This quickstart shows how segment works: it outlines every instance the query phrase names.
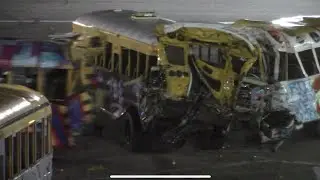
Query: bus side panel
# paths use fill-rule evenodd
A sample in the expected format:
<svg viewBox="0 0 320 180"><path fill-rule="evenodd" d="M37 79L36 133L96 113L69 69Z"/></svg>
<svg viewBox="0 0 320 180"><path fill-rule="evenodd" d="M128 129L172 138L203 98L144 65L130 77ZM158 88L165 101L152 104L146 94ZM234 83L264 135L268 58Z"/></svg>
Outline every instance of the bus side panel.
<svg viewBox="0 0 320 180"><path fill-rule="evenodd" d="M44 157L40 160L39 160L37 164L23 172L22 174L15 178L13 179L16 180L51 180L52 178L52 159L53 155L52 154Z"/></svg>
<svg viewBox="0 0 320 180"><path fill-rule="evenodd" d="M317 75L306 78L289 81L281 81L278 88L273 96L272 103L273 109L278 109L282 107L288 108L291 112L291 113L295 115L297 121L302 122L300 123L305 123L313 121L320 119L320 109L319 102L320 96L319 89L320 76Z"/></svg>
<svg viewBox="0 0 320 180"><path fill-rule="evenodd" d="M53 146L56 147L61 147L66 146L68 145L68 141L69 131L67 127L66 126L64 114L62 113L60 109L60 105L53 104L51 105L52 109L52 134Z"/></svg>

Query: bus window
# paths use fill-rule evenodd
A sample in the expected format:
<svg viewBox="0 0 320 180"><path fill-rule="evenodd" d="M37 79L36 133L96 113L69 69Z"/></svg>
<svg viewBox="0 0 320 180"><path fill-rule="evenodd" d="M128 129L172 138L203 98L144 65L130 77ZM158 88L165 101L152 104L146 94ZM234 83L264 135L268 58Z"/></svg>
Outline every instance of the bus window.
<svg viewBox="0 0 320 180"><path fill-rule="evenodd" d="M111 66L112 52L112 43L107 42L105 48L105 59L106 57L105 62L105 68L106 68L110 70L111 70Z"/></svg>
<svg viewBox="0 0 320 180"><path fill-rule="evenodd" d="M113 64L114 62L114 67L113 72L119 72L119 63L120 65L119 60L119 55L115 53L114 54L114 60Z"/></svg>
<svg viewBox="0 0 320 180"><path fill-rule="evenodd" d="M305 77L300 66L296 57L295 54L291 53L288 53L288 80L292 80L300 78L304 78Z"/></svg>
<svg viewBox="0 0 320 180"><path fill-rule="evenodd" d="M185 64L184 59L185 59L184 56L184 48L175 46L167 45L165 48L166 55L168 62L169 63L173 65L178 65L183 66Z"/></svg>
<svg viewBox="0 0 320 180"><path fill-rule="evenodd" d="M130 59L131 57L130 61L131 59L130 70L130 75L128 76L136 77L137 63L138 54L137 51L131 50L130 51Z"/></svg>
<svg viewBox="0 0 320 180"><path fill-rule="evenodd" d="M26 169L29 165L29 145L28 130L29 129L25 128L21 131L21 145L22 149L21 160L21 169Z"/></svg>
<svg viewBox="0 0 320 180"><path fill-rule="evenodd" d="M145 73L146 63L146 58L147 56L145 54L141 53L139 53L139 63L138 67L139 65L139 69L138 76L144 75L143 74Z"/></svg>
<svg viewBox="0 0 320 180"><path fill-rule="evenodd" d="M6 164L5 165L6 179L12 178L13 176L13 153L12 140L12 136L8 136L10 137L5 138L5 157L6 155L5 160Z"/></svg>
<svg viewBox="0 0 320 180"><path fill-rule="evenodd" d="M17 68L12 68L13 77L12 78L12 82L13 84L17 84L25 86L35 90L37 90L37 83L38 69L36 68L31 68L19 67L15 67Z"/></svg>
<svg viewBox="0 0 320 180"><path fill-rule="evenodd" d="M224 68L226 63L225 58L224 60L223 55L220 49L213 46L197 45L195 45L192 47L193 51L194 56L195 54L196 59L199 59L215 67L220 68Z"/></svg>
<svg viewBox="0 0 320 180"><path fill-rule="evenodd" d="M29 166L33 165L36 161L36 141L35 141L36 139L35 128L34 124L31 124L28 128L29 144Z"/></svg>
<svg viewBox="0 0 320 180"><path fill-rule="evenodd" d="M314 75L319 73L317 69L316 63L314 58L313 53L311 49L307 50L306 50L298 53L302 62L304 68L307 74L310 76Z"/></svg>
<svg viewBox="0 0 320 180"><path fill-rule="evenodd" d="M266 55L265 58L266 58L267 72L267 76L273 79L275 78L275 76L274 71L276 67L275 66L275 59L276 59L275 55ZM280 71L279 73L281 73Z"/></svg>
<svg viewBox="0 0 320 180"><path fill-rule="evenodd" d="M45 71L45 81L44 94L47 98L52 100L54 99L58 100L65 99L66 95L66 88L67 82L66 84L67 75L67 71L69 70L63 69L49 69Z"/></svg>
<svg viewBox="0 0 320 180"><path fill-rule="evenodd" d="M45 118L43 121L43 129L44 145L44 153L45 155L49 153L49 142L50 144L49 140L50 136L49 138L48 130L49 126L48 125L49 121L48 123L48 118Z"/></svg>
<svg viewBox="0 0 320 180"><path fill-rule="evenodd" d="M20 159L21 157L20 150L20 144L21 146L20 142L19 133L12 135L13 145L13 160L14 164L13 169L13 174L15 175L19 173L20 165L20 161L21 163Z"/></svg>
<svg viewBox="0 0 320 180"><path fill-rule="evenodd" d="M280 52L280 56L279 69L279 78L277 78L281 81L285 81L288 80L288 54L284 52ZM274 65L273 67L275 67Z"/></svg>
<svg viewBox="0 0 320 180"><path fill-rule="evenodd" d="M101 38L99 37L92 37L90 40L90 47L95 48L103 46L102 45Z"/></svg>
<svg viewBox="0 0 320 180"><path fill-rule="evenodd" d="M149 63L148 76L150 73L151 67L157 66L157 56L149 56Z"/></svg>
<svg viewBox="0 0 320 180"><path fill-rule="evenodd" d="M316 54L319 61L320 61L320 48L315 48ZM320 63L320 62L319 62Z"/></svg>
<svg viewBox="0 0 320 180"><path fill-rule="evenodd" d="M99 67L104 67L104 60L102 56L103 55L97 55L95 56L94 57L95 61L95 65Z"/></svg>
<svg viewBox="0 0 320 180"><path fill-rule="evenodd" d="M43 122L38 122L35 124L36 136L36 151L37 149L36 156L36 160L39 160L42 156L43 158L44 152L44 147L43 149L44 140L43 142L44 137L43 130Z"/></svg>
<svg viewBox="0 0 320 180"><path fill-rule="evenodd" d="M122 46L122 51L121 56L122 54L122 60L121 58L122 62L121 69L122 74L127 74L126 71L127 71L127 67L129 62L129 50L123 47Z"/></svg>

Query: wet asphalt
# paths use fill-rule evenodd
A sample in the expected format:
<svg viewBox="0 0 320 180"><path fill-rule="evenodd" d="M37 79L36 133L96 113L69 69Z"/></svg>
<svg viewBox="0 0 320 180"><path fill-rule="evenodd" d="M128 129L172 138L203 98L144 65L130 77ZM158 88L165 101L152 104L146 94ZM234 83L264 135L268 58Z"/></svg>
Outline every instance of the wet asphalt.
<svg viewBox="0 0 320 180"><path fill-rule="evenodd" d="M123 149L112 141L105 137L89 136L77 137L78 146L72 149L57 150L54 154L54 176L53 180L98 180L109 179L109 176L117 174L124 175L141 174L146 175L155 174L184 175L211 175L212 179L235 180L246 180L250 179L265 180L312 180L316 178L314 169L319 169L320 165L320 138L304 131L294 134L293 138L285 142L278 152L272 152L269 145L262 147L253 143L248 143L243 137L243 131L235 130L230 134L223 149L216 149L200 150L191 143L189 143L182 148L173 152L159 153L130 153Z"/></svg>

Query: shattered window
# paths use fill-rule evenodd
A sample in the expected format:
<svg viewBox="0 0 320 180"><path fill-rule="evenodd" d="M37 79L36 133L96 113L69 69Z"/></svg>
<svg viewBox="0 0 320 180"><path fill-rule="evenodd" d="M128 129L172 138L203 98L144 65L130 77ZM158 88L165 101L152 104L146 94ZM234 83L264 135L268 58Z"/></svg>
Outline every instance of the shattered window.
<svg viewBox="0 0 320 180"><path fill-rule="evenodd" d="M299 63L294 53L289 53L281 52L280 55L280 59L279 76L279 80L282 81L293 80L305 77L303 73Z"/></svg>
<svg viewBox="0 0 320 180"><path fill-rule="evenodd" d="M309 76L315 75L315 74L319 73L317 69L316 63L314 58L313 53L311 49L304 51L298 53L300 57L301 61L306 72Z"/></svg>
<svg viewBox="0 0 320 180"><path fill-rule="evenodd" d="M288 56L288 80L292 80L296 79L303 78L305 77L300 66L296 57L295 54L291 53L289 53Z"/></svg>

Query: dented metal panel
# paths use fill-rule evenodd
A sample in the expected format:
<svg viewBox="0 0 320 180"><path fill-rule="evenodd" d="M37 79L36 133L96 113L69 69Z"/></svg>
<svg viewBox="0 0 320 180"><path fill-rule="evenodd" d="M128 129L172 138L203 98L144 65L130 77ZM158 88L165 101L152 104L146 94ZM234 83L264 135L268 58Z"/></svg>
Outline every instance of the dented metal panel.
<svg viewBox="0 0 320 180"><path fill-rule="evenodd" d="M198 31L201 31L201 29L210 29L211 33L213 34L215 33L214 30L219 31L225 33L229 33L231 35L230 37L230 41L232 37L233 36L246 42L251 50L254 50L254 45L253 47L252 42L247 39L247 37L244 37L240 34L231 30L232 29L228 29L229 26L221 24L214 24L196 23L174 23L176 24L169 25L165 25L164 28L164 32L167 33L173 32L178 30L182 28L199 28ZM212 39L207 39L207 41L214 40ZM256 39L252 39L253 41Z"/></svg>
<svg viewBox="0 0 320 180"><path fill-rule="evenodd" d="M106 31L110 33L117 34L142 42L149 44L157 44L157 39L154 33L155 28L159 24L171 24L172 21L165 19L160 18L140 19L133 19L131 16L138 12L127 10L122 10L118 11L114 10L107 10L103 11L96 11L89 13L83 15L77 18L73 23L79 25L101 29L102 31Z"/></svg>

